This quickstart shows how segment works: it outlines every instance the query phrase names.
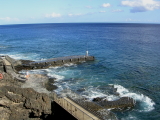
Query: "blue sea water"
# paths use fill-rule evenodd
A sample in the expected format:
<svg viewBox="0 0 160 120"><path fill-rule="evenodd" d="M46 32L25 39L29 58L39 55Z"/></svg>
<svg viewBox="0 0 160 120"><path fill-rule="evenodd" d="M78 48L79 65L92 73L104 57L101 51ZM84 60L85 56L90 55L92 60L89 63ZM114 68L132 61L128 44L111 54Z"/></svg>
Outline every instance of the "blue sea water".
<svg viewBox="0 0 160 120"><path fill-rule="evenodd" d="M85 88L85 91L81 94L86 96L87 98L92 99L98 97L106 96L108 100L115 100L120 97L127 96L131 97L136 100L136 106L132 110L120 112L115 112L119 119L124 120L160 120L160 49L160 24L132 24L110 23L59 23L55 24L32 24L10 25L0 25L0 55L9 55L14 58L19 59L39 60L43 59L74 55L84 55L86 50L88 50L90 55L95 56L96 60L93 62L86 62L76 65L72 64L54 68L30 71L31 74L38 73L43 73L48 75L48 76L57 78L57 82L55 83L58 87L57 92L67 88L75 90ZM108 85L114 85L121 96L109 95L106 90Z"/></svg>

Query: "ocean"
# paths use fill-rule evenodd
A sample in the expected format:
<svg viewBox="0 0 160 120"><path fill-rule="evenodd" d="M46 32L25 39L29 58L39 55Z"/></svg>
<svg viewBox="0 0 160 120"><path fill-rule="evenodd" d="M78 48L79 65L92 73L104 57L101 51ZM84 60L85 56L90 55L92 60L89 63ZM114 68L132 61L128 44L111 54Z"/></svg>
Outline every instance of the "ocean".
<svg viewBox="0 0 160 120"><path fill-rule="evenodd" d="M105 97L109 100L116 100L121 97L128 96L136 100L136 104L133 109L119 112L115 112L119 120L160 120L160 48L160 24L147 24L101 23L56 23L52 24L30 24L8 25L0 25L0 55L8 55L16 59L41 60L46 60L44 59L75 55L85 55L88 49L90 55L95 57L95 61L78 64L67 64L63 66L45 69L29 71L30 74L45 74L56 79L55 85L59 86L56 92L59 92L67 88L75 90L85 89L81 94L91 100L96 97ZM113 95L108 93L107 90L108 85L114 86L119 94L119 96Z"/></svg>

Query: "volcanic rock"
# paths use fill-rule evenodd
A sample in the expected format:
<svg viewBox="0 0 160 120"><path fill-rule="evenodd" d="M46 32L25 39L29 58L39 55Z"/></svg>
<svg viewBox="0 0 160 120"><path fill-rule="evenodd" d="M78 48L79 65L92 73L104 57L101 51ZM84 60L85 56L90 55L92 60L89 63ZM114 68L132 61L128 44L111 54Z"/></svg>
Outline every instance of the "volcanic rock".
<svg viewBox="0 0 160 120"><path fill-rule="evenodd" d="M0 88L0 110L1 114L0 117L1 119L14 120L12 119L18 120L36 118L40 118L45 115L50 115L52 111L51 110L51 100L48 96L48 95L43 93L39 93L35 91L31 88L20 88L9 86L4 86Z"/></svg>
<svg viewBox="0 0 160 120"><path fill-rule="evenodd" d="M123 97L119 99L114 101L103 101L99 103L100 105L108 109L123 110L129 108L133 108L135 105L135 100L133 98L127 97Z"/></svg>
<svg viewBox="0 0 160 120"><path fill-rule="evenodd" d="M105 100L106 101L105 97L96 97L98 98L93 98L93 100L91 101L96 102L100 102Z"/></svg>

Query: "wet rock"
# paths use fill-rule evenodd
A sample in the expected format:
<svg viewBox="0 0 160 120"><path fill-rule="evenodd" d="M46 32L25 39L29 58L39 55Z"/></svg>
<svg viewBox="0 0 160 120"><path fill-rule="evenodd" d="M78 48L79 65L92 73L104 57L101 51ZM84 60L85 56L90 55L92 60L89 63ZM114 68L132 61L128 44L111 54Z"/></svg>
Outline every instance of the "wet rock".
<svg viewBox="0 0 160 120"><path fill-rule="evenodd" d="M114 85L108 85L106 86L100 87L99 89L103 90L106 94L110 94L114 95L119 96L119 93L117 92L117 88L114 88Z"/></svg>
<svg viewBox="0 0 160 120"><path fill-rule="evenodd" d="M20 60L22 64L31 64L29 63L33 62L35 61L27 60Z"/></svg>
<svg viewBox="0 0 160 120"><path fill-rule="evenodd" d="M25 70L29 70L33 69L33 66L29 64L32 62L33 62L35 61L27 60L19 60L21 64L14 66L14 69L17 71Z"/></svg>
<svg viewBox="0 0 160 120"><path fill-rule="evenodd" d="M47 83L46 82L45 87L48 91L52 91L58 88L57 86L50 83Z"/></svg>
<svg viewBox="0 0 160 120"><path fill-rule="evenodd" d="M96 102L106 101L108 100L104 97L96 97L98 98L93 98L93 100L91 101Z"/></svg>
<svg viewBox="0 0 160 120"><path fill-rule="evenodd" d="M78 92L83 92L87 89L83 88L81 88L76 91Z"/></svg>
<svg viewBox="0 0 160 120"><path fill-rule="evenodd" d="M53 82L57 79L55 78L50 78L48 79L49 83L55 83Z"/></svg>
<svg viewBox="0 0 160 120"><path fill-rule="evenodd" d="M99 103L100 105L108 109L123 110L125 109L132 108L135 106L135 100L133 98L127 97L123 97L115 101L103 101Z"/></svg>
<svg viewBox="0 0 160 120"><path fill-rule="evenodd" d="M28 65L18 65L14 67L16 71L27 70L31 70L35 67Z"/></svg>
<svg viewBox="0 0 160 120"><path fill-rule="evenodd" d="M56 78L49 78L45 84L45 88L49 91L52 91L58 88L55 84L54 86L54 80L55 82Z"/></svg>

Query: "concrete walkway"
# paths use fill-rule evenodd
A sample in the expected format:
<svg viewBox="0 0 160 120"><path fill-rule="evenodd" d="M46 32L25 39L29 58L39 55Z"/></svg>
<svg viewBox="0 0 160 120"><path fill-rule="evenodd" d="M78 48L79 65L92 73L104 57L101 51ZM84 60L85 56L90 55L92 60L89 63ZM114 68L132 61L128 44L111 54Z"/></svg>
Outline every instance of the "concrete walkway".
<svg viewBox="0 0 160 120"><path fill-rule="evenodd" d="M7 60L4 58L2 58L3 61L5 65L10 66L11 66L11 63Z"/></svg>
<svg viewBox="0 0 160 120"><path fill-rule="evenodd" d="M25 75L21 75L16 73L13 68L11 63L7 60L4 58L2 58L5 68L7 73L11 74L13 78L23 82L27 80L25 77Z"/></svg>

